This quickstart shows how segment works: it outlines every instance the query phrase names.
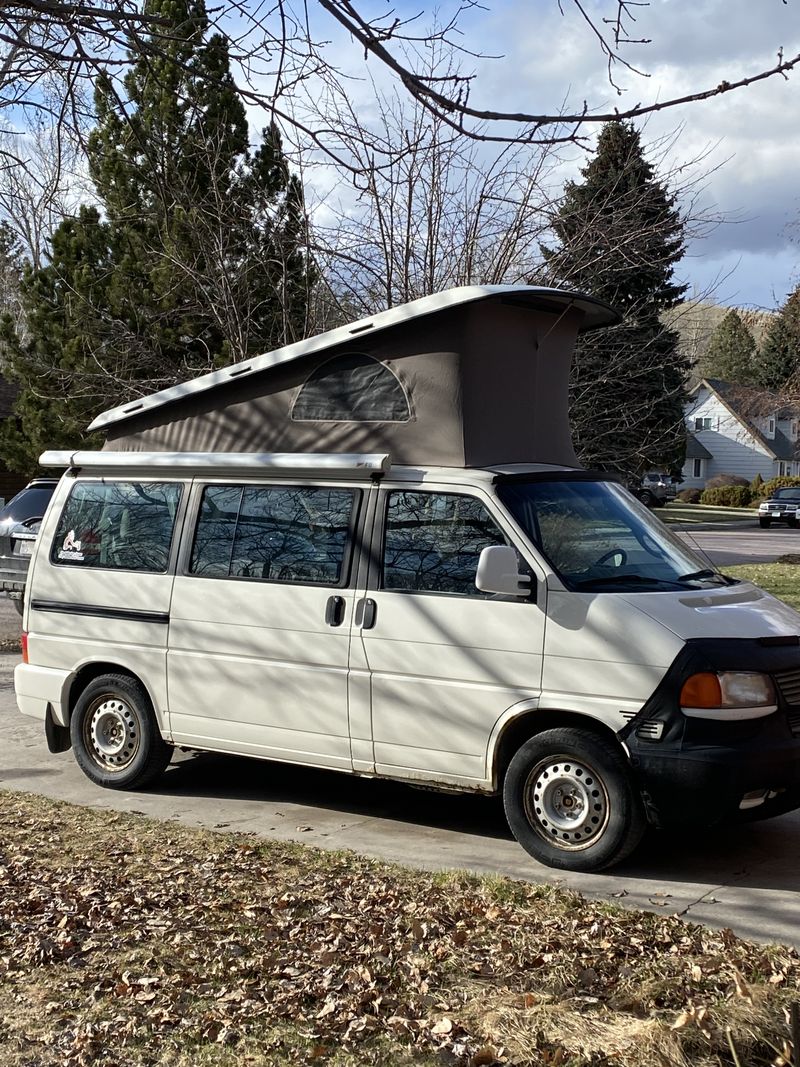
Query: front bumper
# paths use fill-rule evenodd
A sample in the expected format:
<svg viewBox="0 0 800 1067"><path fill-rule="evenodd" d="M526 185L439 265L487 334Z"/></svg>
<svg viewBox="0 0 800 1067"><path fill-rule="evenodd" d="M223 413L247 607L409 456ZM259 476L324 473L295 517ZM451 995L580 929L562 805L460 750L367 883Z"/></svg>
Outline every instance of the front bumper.
<svg viewBox="0 0 800 1067"><path fill-rule="evenodd" d="M629 751L632 766L651 823L664 827L690 824L709 826L735 815L747 794L778 795L770 804L784 812L800 806L800 640L790 636L785 639L702 639L689 641L646 706L619 734ZM696 671L757 670L771 675L776 683L779 702L778 710L764 717L734 721L722 721L684 716L679 707L679 695L684 679ZM660 737L641 727L661 722Z"/></svg>

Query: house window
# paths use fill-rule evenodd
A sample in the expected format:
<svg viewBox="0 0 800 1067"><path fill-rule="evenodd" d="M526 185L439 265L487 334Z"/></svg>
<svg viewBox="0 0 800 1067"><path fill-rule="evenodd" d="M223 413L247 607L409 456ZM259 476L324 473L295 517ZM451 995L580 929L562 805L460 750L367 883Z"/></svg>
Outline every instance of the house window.
<svg viewBox="0 0 800 1067"><path fill-rule="evenodd" d="M701 418L695 418L695 431L708 430L712 429L713 420L709 417L703 417Z"/></svg>
<svg viewBox="0 0 800 1067"><path fill-rule="evenodd" d="M778 466L778 472L779 476L783 476L788 474L789 470L789 465L781 461Z"/></svg>
<svg viewBox="0 0 800 1067"><path fill-rule="evenodd" d="M771 417L768 421L768 431L770 434L774 434L775 428L775 419Z"/></svg>
<svg viewBox="0 0 800 1067"><path fill-rule="evenodd" d="M795 420L791 424L791 436L793 440L797 438L798 434L798 424Z"/></svg>
<svg viewBox="0 0 800 1067"><path fill-rule="evenodd" d="M698 479L702 477L702 459L696 457L693 461L693 468L692 477Z"/></svg>

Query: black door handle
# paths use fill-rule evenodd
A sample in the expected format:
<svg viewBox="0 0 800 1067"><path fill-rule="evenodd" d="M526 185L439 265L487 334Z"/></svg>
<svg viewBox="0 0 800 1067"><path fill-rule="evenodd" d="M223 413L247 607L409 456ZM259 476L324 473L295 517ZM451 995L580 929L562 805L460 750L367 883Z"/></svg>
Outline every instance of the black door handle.
<svg viewBox="0 0 800 1067"><path fill-rule="evenodd" d="M369 629L374 626L376 617L376 605L375 601L369 598L362 598L358 603L356 607L355 618L355 626L364 629Z"/></svg>
<svg viewBox="0 0 800 1067"><path fill-rule="evenodd" d="M330 596L326 604L325 616L325 620L328 625L334 627L338 626L342 623L344 616L345 601L342 596L334 595Z"/></svg>

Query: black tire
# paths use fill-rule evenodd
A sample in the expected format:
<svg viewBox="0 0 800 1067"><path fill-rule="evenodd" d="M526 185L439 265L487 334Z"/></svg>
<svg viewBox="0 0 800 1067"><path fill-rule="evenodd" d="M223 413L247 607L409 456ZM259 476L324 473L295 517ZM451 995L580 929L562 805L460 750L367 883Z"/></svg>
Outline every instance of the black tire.
<svg viewBox="0 0 800 1067"><path fill-rule="evenodd" d="M504 806L508 823L516 839L531 856L548 867L576 871L598 871L621 861L639 844L646 827L646 816L623 753L610 741L587 731L573 728L554 728L536 735L523 744L512 759L505 777L503 792Z"/></svg>
<svg viewBox="0 0 800 1067"><path fill-rule="evenodd" d="M795 517L788 517L787 522L788 526L792 528L797 528L798 524L798 519Z"/></svg>
<svg viewBox="0 0 800 1067"><path fill-rule="evenodd" d="M172 749L161 737L147 692L139 681L126 675L108 673L93 680L78 698L70 722L70 734L76 762L91 781L106 788L119 789L132 789L144 786L159 776L171 761Z"/></svg>
<svg viewBox="0 0 800 1067"><path fill-rule="evenodd" d="M648 507L656 507L656 499L653 493L646 489L642 489L638 494L639 500Z"/></svg>
<svg viewBox="0 0 800 1067"><path fill-rule="evenodd" d="M771 524L771 520L768 518L759 517L759 526L762 528L769 528Z"/></svg>
<svg viewBox="0 0 800 1067"><path fill-rule="evenodd" d="M19 597L9 597L9 598L13 604L15 609L19 616L22 616L24 611L24 596L20 595Z"/></svg>

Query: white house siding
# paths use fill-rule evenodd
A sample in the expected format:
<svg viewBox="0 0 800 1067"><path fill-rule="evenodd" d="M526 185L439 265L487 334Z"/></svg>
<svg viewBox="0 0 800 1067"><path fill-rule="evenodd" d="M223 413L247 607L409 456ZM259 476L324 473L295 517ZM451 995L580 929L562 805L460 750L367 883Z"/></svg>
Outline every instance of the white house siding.
<svg viewBox="0 0 800 1067"><path fill-rule="evenodd" d="M696 394L686 412L686 427L711 454L711 459L701 461L701 477L694 477L694 460L687 460L682 473L682 488L703 488L708 480L716 474L725 473L739 475L751 481L758 473L765 481L777 475L779 466L765 447L729 409L708 389L702 388ZM694 430L696 418L711 419L711 429Z"/></svg>

